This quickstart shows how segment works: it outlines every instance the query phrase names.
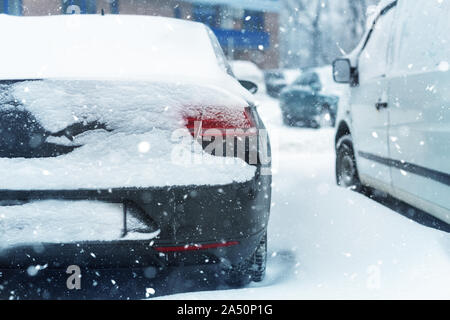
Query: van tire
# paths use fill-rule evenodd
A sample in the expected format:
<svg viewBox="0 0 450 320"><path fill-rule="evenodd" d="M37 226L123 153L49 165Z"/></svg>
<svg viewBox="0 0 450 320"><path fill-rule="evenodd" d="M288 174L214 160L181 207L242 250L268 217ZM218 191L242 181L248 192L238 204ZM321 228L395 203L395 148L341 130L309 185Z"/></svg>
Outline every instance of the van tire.
<svg viewBox="0 0 450 320"><path fill-rule="evenodd" d="M336 181L338 185L359 192L363 192L363 187L359 178L353 144L352 140L351 135L345 135L339 139L336 148Z"/></svg>

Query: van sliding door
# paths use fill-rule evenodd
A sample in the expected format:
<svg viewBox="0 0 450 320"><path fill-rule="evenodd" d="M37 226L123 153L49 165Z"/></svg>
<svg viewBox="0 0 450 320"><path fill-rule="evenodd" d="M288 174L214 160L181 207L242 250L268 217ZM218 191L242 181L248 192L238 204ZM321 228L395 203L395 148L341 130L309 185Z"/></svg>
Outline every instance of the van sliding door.
<svg viewBox="0 0 450 320"><path fill-rule="evenodd" d="M401 15L394 35L393 62L389 76L390 90L389 110L390 114L389 144L393 185L397 197L436 216L450 224L450 74L449 70L450 18L450 1L404 0L399 2Z"/></svg>

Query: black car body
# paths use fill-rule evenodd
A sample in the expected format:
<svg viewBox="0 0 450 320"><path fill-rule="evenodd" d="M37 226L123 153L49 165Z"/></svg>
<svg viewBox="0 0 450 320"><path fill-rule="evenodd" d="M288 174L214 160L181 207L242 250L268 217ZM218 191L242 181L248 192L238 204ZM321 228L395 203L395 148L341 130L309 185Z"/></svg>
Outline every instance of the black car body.
<svg viewBox="0 0 450 320"><path fill-rule="evenodd" d="M12 76L0 72L0 160L3 166L3 182L0 186L0 214L7 215L0 227L3 233L0 249L0 271L23 270L30 266L45 265L46 270L60 270L64 273L69 265L77 265L87 269L121 268L154 268L161 270L168 266L190 266L214 264L222 269L229 284L238 285L262 280L265 268L266 236L271 201L270 144L250 94L233 77L215 37L204 25L162 18L140 17L122 17L122 22L136 38L131 40L111 16L76 17L78 25L72 30L71 17L53 17L37 18L38 24L31 18L1 18L0 24L14 25L21 24L25 39L39 36L52 43L48 48L37 47L37 56L50 59L45 61L36 60L37 64L48 64L48 68L39 74L25 68ZM22 206L50 206L63 200L65 211L74 203L104 203L119 204L121 212L116 239L109 236L85 239L60 233L61 241L53 237L46 222L60 226L54 209L51 218L44 215L28 219ZM36 26L59 33L68 29L75 35L74 43L66 43L72 56L71 65L62 67L42 53L61 44L54 32L46 35ZM185 36L196 37L203 57L182 47ZM195 78L195 68L190 63L216 70L209 78ZM174 151L182 139L188 143L179 149L188 154L189 162L177 163ZM148 30L157 30L156 41L144 48L137 34L148 38ZM120 48L107 41L112 35L125 42ZM89 32L95 24L97 40L89 43ZM210 162L197 164L189 157L199 155ZM109 45L110 59L98 51ZM83 45L89 45L89 59L82 55ZM21 235L22 230L36 230L38 235ZM94 225L103 231L101 215ZM172 54L174 59L168 61L156 59ZM153 62L146 62L145 57L154 53ZM7 232L20 235L11 240ZM242 177L232 177L233 172L243 173ZM16 213L22 220L16 225ZM84 232L90 224L81 225ZM185 64L177 64L182 56ZM83 212L76 212L83 220ZM127 56L131 61L120 61ZM45 230L40 239L39 230Z"/></svg>
<svg viewBox="0 0 450 320"><path fill-rule="evenodd" d="M322 92L323 85L319 75L315 70L306 71L291 85L283 89L280 95L280 106L282 111L284 124L293 126L310 127L317 128L329 124L334 127L336 119L339 97Z"/></svg>

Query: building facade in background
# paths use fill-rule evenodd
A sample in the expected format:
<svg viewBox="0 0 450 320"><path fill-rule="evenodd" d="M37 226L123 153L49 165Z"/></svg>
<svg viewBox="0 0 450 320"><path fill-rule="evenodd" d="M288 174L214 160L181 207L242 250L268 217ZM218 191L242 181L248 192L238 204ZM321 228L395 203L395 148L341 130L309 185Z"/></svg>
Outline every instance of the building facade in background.
<svg viewBox="0 0 450 320"><path fill-rule="evenodd" d="M101 14L102 10L106 14L133 14L163 16L196 21L204 23L214 31L225 52L230 59L239 59L252 61L264 69L277 68L279 64L279 0L0 0L0 13L15 15L31 16L65 14Z"/></svg>

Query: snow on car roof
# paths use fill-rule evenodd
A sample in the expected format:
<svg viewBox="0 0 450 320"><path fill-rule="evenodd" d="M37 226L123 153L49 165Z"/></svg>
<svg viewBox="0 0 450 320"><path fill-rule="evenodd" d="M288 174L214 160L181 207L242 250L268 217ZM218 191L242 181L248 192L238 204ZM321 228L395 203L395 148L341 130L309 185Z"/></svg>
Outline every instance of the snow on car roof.
<svg viewBox="0 0 450 320"><path fill-rule="evenodd" d="M8 45L0 52L0 79L72 78L81 79L136 79L154 77L169 77L174 76L214 78L223 71L217 61L207 30L203 24L175 19L159 17L112 15L71 15L44 17L17 17L0 15L0 30L9 30L2 35L2 42Z"/></svg>

